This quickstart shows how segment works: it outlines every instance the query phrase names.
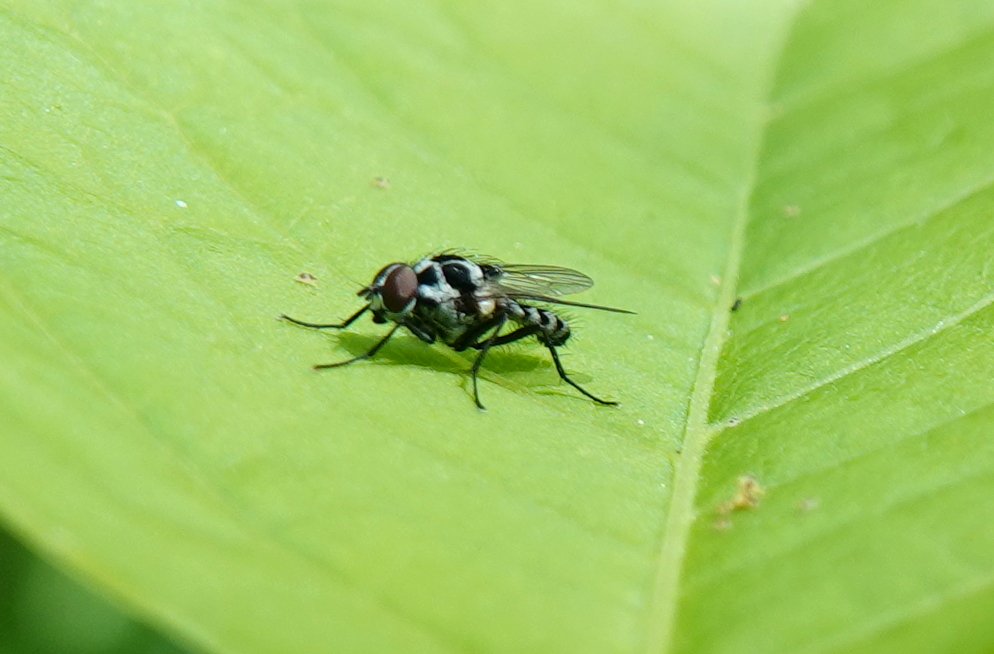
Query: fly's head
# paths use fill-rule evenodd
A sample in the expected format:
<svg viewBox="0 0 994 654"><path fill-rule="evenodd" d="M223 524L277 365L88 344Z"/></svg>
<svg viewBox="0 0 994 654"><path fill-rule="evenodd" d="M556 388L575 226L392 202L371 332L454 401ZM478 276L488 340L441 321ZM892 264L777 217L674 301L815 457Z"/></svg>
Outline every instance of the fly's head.
<svg viewBox="0 0 994 654"><path fill-rule="evenodd" d="M418 293L418 279L412 267L403 263L391 263L379 271L371 284L358 292L359 296L367 300L374 316L374 321L378 323L384 323L389 320L398 321L411 312L416 304Z"/></svg>

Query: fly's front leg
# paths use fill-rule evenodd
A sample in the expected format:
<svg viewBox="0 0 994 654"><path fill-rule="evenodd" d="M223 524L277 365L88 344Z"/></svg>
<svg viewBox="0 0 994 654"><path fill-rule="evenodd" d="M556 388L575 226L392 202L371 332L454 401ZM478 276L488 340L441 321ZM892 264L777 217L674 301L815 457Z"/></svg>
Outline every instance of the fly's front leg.
<svg viewBox="0 0 994 654"><path fill-rule="evenodd" d="M367 352L344 361L330 364L322 364L314 365L313 370L340 367L365 359L371 358L394 334L402 325L397 324L378 342Z"/></svg>
<svg viewBox="0 0 994 654"><path fill-rule="evenodd" d="M319 329L329 328L340 329L344 329L354 322L370 308L368 304L341 323L335 324L324 324L312 323L298 320L282 314L279 318L295 324L307 327Z"/></svg>
<svg viewBox="0 0 994 654"><path fill-rule="evenodd" d="M436 340L436 335L430 327L419 324L409 319L402 324L418 338L428 344L433 344Z"/></svg>

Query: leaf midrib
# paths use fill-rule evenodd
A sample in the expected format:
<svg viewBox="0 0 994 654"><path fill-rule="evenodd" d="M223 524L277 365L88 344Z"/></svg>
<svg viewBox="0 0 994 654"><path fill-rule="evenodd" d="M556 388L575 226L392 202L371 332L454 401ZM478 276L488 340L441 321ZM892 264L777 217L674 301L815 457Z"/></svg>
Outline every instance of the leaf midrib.
<svg viewBox="0 0 994 654"><path fill-rule="evenodd" d="M745 178L741 187L732 226L729 250L717 297L713 306L708 333L703 344L696 377L690 399L681 452L675 462L672 497L664 523L662 541L657 560L656 574L650 601L644 650L650 654L670 651L676 622L680 582L687 541L695 516L694 506L704 453L713 435L723 428L708 423L709 408L714 389L718 366L728 331L730 316L729 309L735 298L749 212L749 206L755 184L765 125L761 120L756 120L758 128L754 135ZM768 93L760 97L758 105Z"/></svg>
<svg viewBox="0 0 994 654"><path fill-rule="evenodd" d="M698 364L698 369L690 400L681 452L674 466L673 493L665 523L648 614L643 652L655 654L672 651L678 616L681 577L687 542L696 516L694 507L704 455L712 438L726 428L724 423L708 423L708 408L713 393L717 366L728 332L729 317L728 308L734 300L744 245L750 198L755 185L764 137L769 124L757 120L751 168L747 172L732 227L732 236L724 274ZM931 220L950 208L994 186L994 178L986 177L968 188L945 199L925 212L847 246L825 254L784 276L742 293L746 297L758 295L869 247L889 236ZM736 423L766 413L806 395L820 387L875 364L949 329L994 303L994 294L987 294L969 307L926 329L921 330L873 356L857 362L816 383L736 418ZM864 641L886 629L908 621L908 606L868 624L860 624L830 638L818 642L803 650L811 654L832 651ZM929 614L952 600L984 590L993 584L991 576L959 586L947 593L937 593L919 602L911 615ZM758 102L771 98L777 60L775 56L771 60L769 84ZM789 20L782 34L781 53L790 29Z"/></svg>
<svg viewBox="0 0 994 654"><path fill-rule="evenodd" d="M752 197L757 184L757 175L769 124L766 109L773 92L779 58L785 47L793 22L792 15L783 22L770 56L765 78L759 80L757 96L751 108L755 129L746 150L744 174L731 224L731 234L725 268L721 276L718 294L714 301L707 335L703 343L696 376L691 393L681 450L674 464L672 497L664 520L662 539L657 560L655 579L651 588L643 650L647 654L661 654L672 651L680 596L680 584L687 544L696 515L695 504L704 454L713 436L724 429L724 425L709 423L709 411L722 352L729 333L730 308L736 298Z"/></svg>

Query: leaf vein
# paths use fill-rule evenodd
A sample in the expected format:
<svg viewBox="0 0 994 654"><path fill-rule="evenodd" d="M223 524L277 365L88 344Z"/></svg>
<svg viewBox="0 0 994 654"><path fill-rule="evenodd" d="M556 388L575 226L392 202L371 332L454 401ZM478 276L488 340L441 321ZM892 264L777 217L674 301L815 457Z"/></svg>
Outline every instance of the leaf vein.
<svg viewBox="0 0 994 654"><path fill-rule="evenodd" d="M846 246L812 259L809 263L796 268L785 276L753 289L741 293L740 297L746 300L765 292L785 285L805 275L825 267L839 260L866 250L881 241L904 230L919 228L938 216L962 203L994 188L994 173L938 203L921 214L896 224L889 228L855 241Z"/></svg>
<svg viewBox="0 0 994 654"><path fill-rule="evenodd" d="M990 471L989 466L936 484L928 485L917 482L910 486L917 491L893 497L890 501L872 503L873 511L867 511L864 504L855 512L812 532L805 537L792 542L782 549L770 547L757 550L758 556L736 556L727 567L710 569L694 580L694 586L708 585L725 576L730 575L741 569L755 568L773 560L779 561L799 549L829 538L860 519L871 517L873 522L890 511L905 505L915 504L928 495L952 488L964 482L986 477ZM870 456L878 454L916 437L929 434L965 416L958 416L954 419L946 420L924 429L905 434L883 446L860 452L850 457L819 468L808 470L804 474L767 486L766 491L772 494L794 481L811 477L826 470L847 468ZM974 409L968 415L978 413L994 406L994 401Z"/></svg>
<svg viewBox="0 0 994 654"><path fill-rule="evenodd" d="M829 385L851 376L861 371L884 361L897 354L926 341L956 326L994 303L994 293L988 293L966 309L940 321L930 328L916 332L870 356L843 367L833 373L789 393L783 395L769 403L758 406L733 416L737 425L784 407ZM715 426L723 423L710 423Z"/></svg>
<svg viewBox="0 0 994 654"><path fill-rule="evenodd" d="M863 642L886 630L911 621L919 619L937 611L950 602L981 593L994 587L994 575L986 575L973 578L946 591L933 593L920 599L912 605L894 609L860 625L853 626L841 633L823 640L799 651L800 654L817 654L844 649L849 652L856 643Z"/></svg>

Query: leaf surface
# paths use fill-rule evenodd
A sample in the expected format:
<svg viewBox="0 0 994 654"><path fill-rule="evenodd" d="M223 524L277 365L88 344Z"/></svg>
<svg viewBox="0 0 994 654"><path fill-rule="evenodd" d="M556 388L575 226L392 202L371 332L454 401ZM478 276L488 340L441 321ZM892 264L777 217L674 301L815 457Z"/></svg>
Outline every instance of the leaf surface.
<svg viewBox="0 0 994 654"><path fill-rule="evenodd" d="M216 2L6 3L0 11L0 180L0 416L0 508L4 520L44 552L162 628L208 652L879 652L986 651L994 644L994 530L989 526L994 460L991 367L994 134L994 10L987 2L858 2L550 3ZM459 246L512 261L577 267L598 282L579 300L634 309L638 316L567 311L577 334L562 358L581 384L623 406L597 407L560 382L540 347L511 347L485 362L480 386L487 413L473 408L466 356L400 336L370 362L317 374L307 368L364 352L383 331L365 320L339 335L304 330L276 321L278 314L334 322L361 307L354 294L383 264ZM763 495L752 509L730 509L742 478L756 479ZM293 280L302 271L317 277L317 287Z"/></svg>

